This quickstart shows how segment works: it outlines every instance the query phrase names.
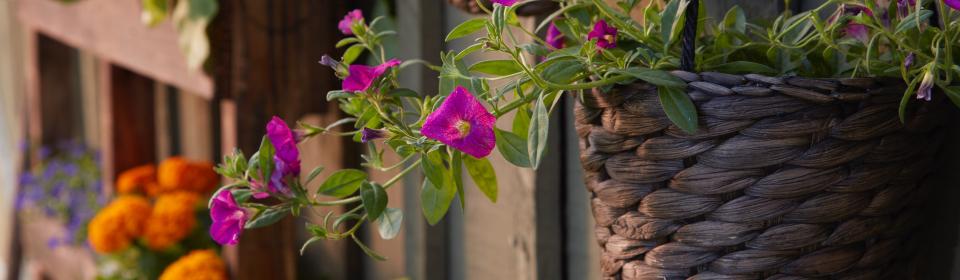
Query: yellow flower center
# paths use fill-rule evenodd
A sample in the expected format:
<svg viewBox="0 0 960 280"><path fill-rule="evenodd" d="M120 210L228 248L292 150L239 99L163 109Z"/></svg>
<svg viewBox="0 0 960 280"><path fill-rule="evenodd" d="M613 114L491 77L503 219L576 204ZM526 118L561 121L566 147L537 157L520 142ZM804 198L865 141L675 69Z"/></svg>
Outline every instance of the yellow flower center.
<svg viewBox="0 0 960 280"><path fill-rule="evenodd" d="M466 137L469 133L471 128L470 123L466 121L460 120L455 125L459 133L461 138Z"/></svg>
<svg viewBox="0 0 960 280"><path fill-rule="evenodd" d="M604 35L603 38L606 41L612 43L614 42L614 36L610 34L606 34L608 35Z"/></svg>

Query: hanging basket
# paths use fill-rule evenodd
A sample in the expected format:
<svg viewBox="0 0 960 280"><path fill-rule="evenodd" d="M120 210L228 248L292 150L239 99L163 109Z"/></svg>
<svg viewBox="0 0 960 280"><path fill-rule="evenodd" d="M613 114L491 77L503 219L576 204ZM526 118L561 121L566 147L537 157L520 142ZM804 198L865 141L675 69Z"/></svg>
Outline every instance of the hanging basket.
<svg viewBox="0 0 960 280"><path fill-rule="evenodd" d="M911 234L922 219L916 207L923 203L920 183L930 170L942 136L938 129L944 119L945 101L923 102L912 110L906 124L898 120L897 107L905 87L896 79L809 79L676 71L672 73L688 82L687 92L700 113L700 131L691 135L672 125L661 108L655 87L640 82L586 95L575 108L582 163L596 221L596 235L602 248L601 267L604 277L614 279L757 279L809 279L792 277L853 277L859 279L907 279L913 265L916 240Z"/></svg>

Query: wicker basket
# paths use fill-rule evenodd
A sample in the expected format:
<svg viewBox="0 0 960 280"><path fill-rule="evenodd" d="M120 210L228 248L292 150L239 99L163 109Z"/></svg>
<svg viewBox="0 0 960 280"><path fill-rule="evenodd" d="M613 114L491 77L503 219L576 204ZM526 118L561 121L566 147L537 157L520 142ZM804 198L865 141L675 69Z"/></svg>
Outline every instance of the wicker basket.
<svg viewBox="0 0 960 280"><path fill-rule="evenodd" d="M676 71L672 73L688 82L688 93L700 112L700 131L689 135L670 123L660 106L655 87L642 83L619 86L607 92L596 90L576 106L577 130L581 140L581 159L597 225L596 232L602 251L602 276L612 279L805 279L813 278L908 279L917 240L911 234L921 221L916 207L922 198L919 185L931 166L942 137L938 130L948 107L943 100L923 103L913 108L905 125L898 120L897 107L905 87L895 80L777 78L758 75L738 75Z"/></svg>

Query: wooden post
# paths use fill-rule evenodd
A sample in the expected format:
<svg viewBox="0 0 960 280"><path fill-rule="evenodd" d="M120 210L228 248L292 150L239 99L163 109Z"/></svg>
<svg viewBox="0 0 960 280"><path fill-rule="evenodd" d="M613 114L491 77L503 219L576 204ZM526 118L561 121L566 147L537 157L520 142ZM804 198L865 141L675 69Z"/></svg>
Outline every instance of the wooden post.
<svg viewBox="0 0 960 280"><path fill-rule="evenodd" d="M324 96L327 91L339 88L339 84L331 70L316 63L324 53L335 57L338 52L333 45L340 37L336 24L346 11L346 3L332 0L320 1L308 0L286 1L253 0L249 1L221 1L220 10L211 27L211 61L216 61L213 72L217 98L223 98L220 109L222 118L221 142L224 153L238 147L248 155L256 150L265 131L265 125L275 114L292 124L310 112L321 115L326 119L333 119L339 114L335 103L327 103ZM299 241L294 236L301 223L289 218L268 227L245 231L238 246L226 248L225 253L234 279L297 279ZM346 260L346 267L350 278L360 277L362 259L358 250L346 250L335 257ZM358 150L354 145L324 148L341 150L346 155L353 155ZM358 166L356 157L338 159L345 166Z"/></svg>
<svg viewBox="0 0 960 280"><path fill-rule="evenodd" d="M103 181L106 193L113 193L113 183L118 173L130 168L144 164L156 162L156 134L154 116L154 88L153 81L129 70L102 61L99 66L101 103L101 144Z"/></svg>

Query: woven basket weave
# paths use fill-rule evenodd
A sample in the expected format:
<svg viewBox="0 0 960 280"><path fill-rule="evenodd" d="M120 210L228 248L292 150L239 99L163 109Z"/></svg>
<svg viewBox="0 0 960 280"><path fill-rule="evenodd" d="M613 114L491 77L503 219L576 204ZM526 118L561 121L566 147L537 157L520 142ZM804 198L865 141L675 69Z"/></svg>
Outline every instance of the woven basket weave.
<svg viewBox="0 0 960 280"><path fill-rule="evenodd" d="M575 110L583 166L596 222L596 235L602 248L601 270L606 279L908 279L912 273L917 238L910 233L921 223L916 205L923 199L918 185L927 174L942 137L938 129L944 118L945 102L924 102L911 109L905 125L898 120L897 107L905 87L895 80L855 79L826 80L676 71L672 73L688 82L687 90L700 115L700 131L689 135L670 123L662 110L654 87L640 82L584 95Z"/></svg>

